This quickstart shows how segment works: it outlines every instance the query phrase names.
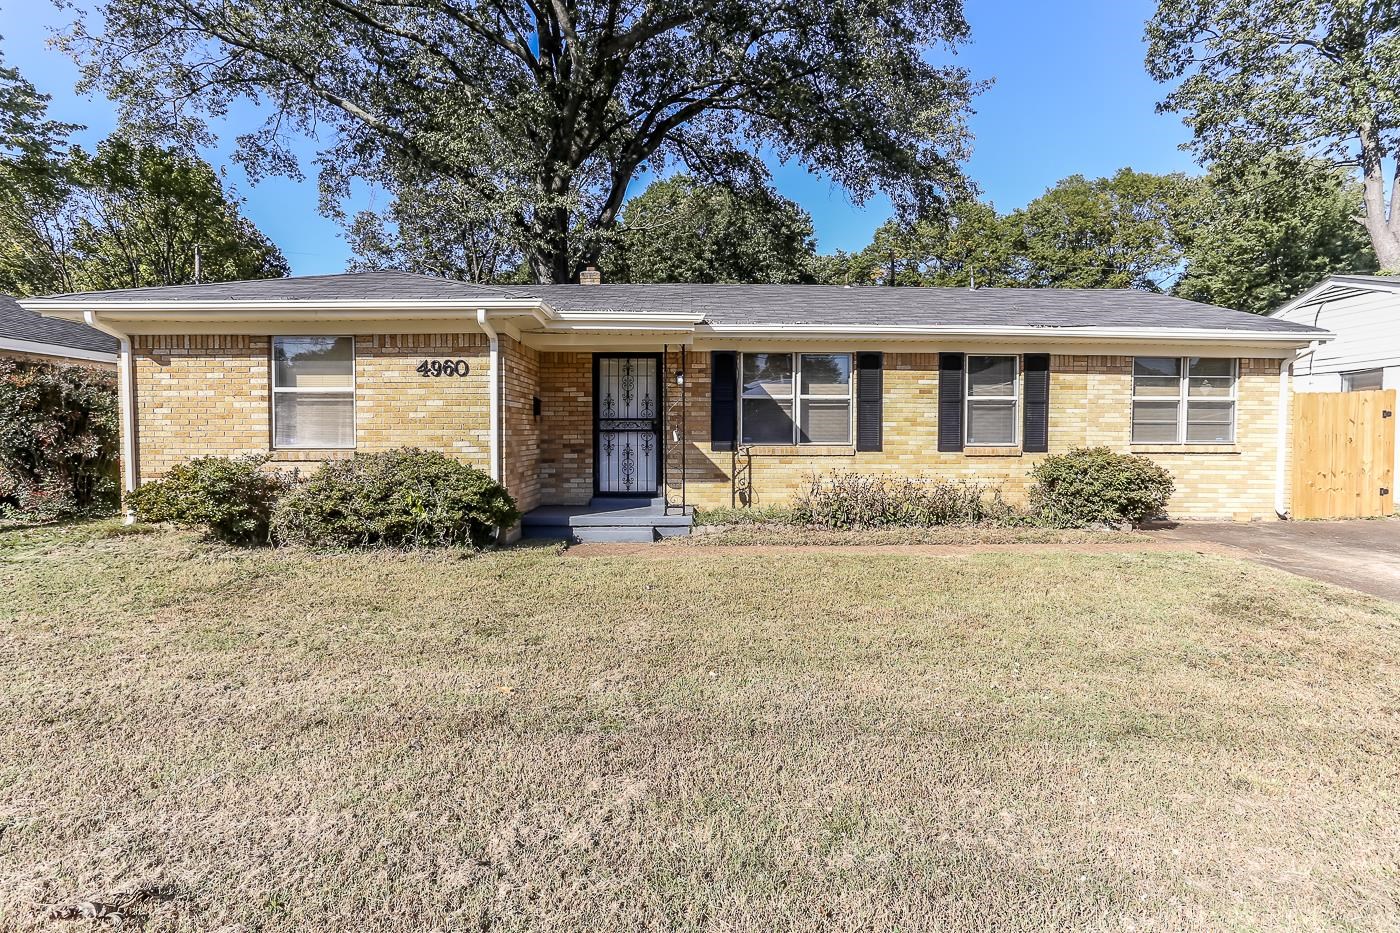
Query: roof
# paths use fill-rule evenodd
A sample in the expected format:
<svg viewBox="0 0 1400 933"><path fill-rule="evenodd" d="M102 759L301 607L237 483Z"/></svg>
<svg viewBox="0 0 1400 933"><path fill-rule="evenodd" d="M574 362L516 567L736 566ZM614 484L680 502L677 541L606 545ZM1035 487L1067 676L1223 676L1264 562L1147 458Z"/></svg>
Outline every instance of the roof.
<svg viewBox="0 0 1400 933"><path fill-rule="evenodd" d="M24 309L10 296L0 294L0 341L8 339L90 352L116 354L118 350L118 340L82 324L49 318Z"/></svg>
<svg viewBox="0 0 1400 933"><path fill-rule="evenodd" d="M1400 276L1361 274L1333 274L1319 282L1300 295L1267 312L1269 317L1276 319L1286 319L1290 312L1309 307L1360 296L1381 293L1400 293Z"/></svg>
<svg viewBox="0 0 1400 933"><path fill-rule="evenodd" d="M908 327L937 329L1002 327L1059 329L1088 328L1227 331L1247 336L1326 335L1325 331L1291 322L1133 289L1046 289L780 285L663 284L481 286L407 272L381 271L81 293L27 300L28 307L42 307L46 301L118 308L125 304L178 306L199 304L199 311L263 302L278 304L356 302L359 308L383 301L386 314L394 311L393 302L453 303L460 298L463 310L470 310L474 301L541 301L556 312L593 313L621 312L641 316L694 315L696 320L711 327L742 326Z"/></svg>

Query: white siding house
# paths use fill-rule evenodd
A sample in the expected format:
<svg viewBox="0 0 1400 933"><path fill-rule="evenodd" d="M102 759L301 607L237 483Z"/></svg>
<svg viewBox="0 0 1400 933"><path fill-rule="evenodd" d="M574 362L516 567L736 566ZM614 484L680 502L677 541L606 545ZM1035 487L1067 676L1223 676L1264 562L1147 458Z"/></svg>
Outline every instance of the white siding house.
<svg viewBox="0 0 1400 933"><path fill-rule="evenodd" d="M1353 275L1334 275L1294 300L1269 313L1271 317L1316 326L1336 334L1335 338L1300 352L1293 366L1295 392L1333 392L1383 388L1400 388L1400 277Z"/></svg>

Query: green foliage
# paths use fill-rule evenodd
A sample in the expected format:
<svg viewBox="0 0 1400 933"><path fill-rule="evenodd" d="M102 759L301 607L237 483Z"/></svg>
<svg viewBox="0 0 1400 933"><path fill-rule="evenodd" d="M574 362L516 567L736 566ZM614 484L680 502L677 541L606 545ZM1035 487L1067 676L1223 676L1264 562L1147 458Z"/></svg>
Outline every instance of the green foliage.
<svg viewBox="0 0 1400 933"><path fill-rule="evenodd" d="M1216 166L1198 185L1195 201L1190 212L1193 222L1185 228L1184 272L1173 288L1174 295L1262 314L1282 305L1333 273L1373 272L1378 262L1364 228L1355 219L1361 199L1360 187L1347 173L1322 163L1276 156L1237 172Z"/></svg>
<svg viewBox="0 0 1400 933"><path fill-rule="evenodd" d="M1193 147L1203 162L1221 163L1237 175L1283 151L1325 159L1339 166L1361 169L1365 195L1358 204L1382 268L1400 269L1400 194L1384 190L1400 147L1400 14L1394 2L1358 0L1159 0L1155 14L1147 25L1147 68L1155 79L1174 85L1159 109L1181 114L1194 134Z"/></svg>
<svg viewBox="0 0 1400 933"><path fill-rule="evenodd" d="M870 245L853 255L842 252L818 258L814 265L816 280L825 284L844 285L887 284L906 286L983 286L1019 284L1013 278L1011 256L1013 246L1006 222L990 204L965 199L954 202L937 215L908 223L890 219L876 231Z"/></svg>
<svg viewBox="0 0 1400 933"><path fill-rule="evenodd" d="M45 160L0 159L0 291L30 294L193 283L196 243L201 255L201 282L284 276L289 272L283 255L239 211L214 170L198 157L113 137L99 144L93 154L74 146L63 157Z"/></svg>
<svg viewBox="0 0 1400 933"><path fill-rule="evenodd" d="M1116 453L1105 447L1075 449L1065 454L1046 457L1032 468L1033 485L1030 494L1031 509L1039 522L1070 527L1102 522L1140 522L1162 514L1174 490L1174 484L1169 472L1148 458Z"/></svg>
<svg viewBox="0 0 1400 933"><path fill-rule="evenodd" d="M813 3L808 0L737 0L721 4L668 0L633 5L597 0L550 4L448 0L426 4L354 4L336 0L245 0L103 0L77 7L79 21L60 41L82 64L85 90L103 90L143 129L207 140L209 123L243 97L265 103L269 118L261 128L240 138L240 156L254 173L296 174L299 162L286 141L293 130L334 142L317 157L325 199L343 201L357 179L381 185L420 173L460 183L471 199L509 221L533 275L541 281L567 282L598 255L637 174L683 164L704 178L744 187L767 183L763 153L798 162L833 179L859 202L882 190L903 210L925 209L964 185L957 165L967 152L969 99L979 88L962 68L942 63L968 32L960 0L873 0L860 4Z"/></svg>
<svg viewBox="0 0 1400 933"><path fill-rule="evenodd" d="M288 484L282 475L263 469L267 455L234 457L202 456L171 468L162 478L143 484L127 496L127 503L142 521L172 523L185 526L206 528L218 539L234 544L247 545L264 544L269 541L269 526L275 503Z"/></svg>
<svg viewBox="0 0 1400 933"><path fill-rule="evenodd" d="M782 284L810 281L815 245L811 216L795 203L766 187L738 190L719 184L705 184L688 175L680 175L654 182L624 206L621 228L601 261L609 281L630 282L737 283Z"/></svg>
<svg viewBox="0 0 1400 933"><path fill-rule="evenodd" d="M117 499L118 419L114 373L80 367L0 358L0 510L45 520L113 509Z"/></svg>
<svg viewBox="0 0 1400 933"><path fill-rule="evenodd" d="M982 484L931 478L834 472L825 476L813 475L795 500L792 511L794 521L835 529L897 526L976 525L980 524L1009 525L1026 523L1027 518L1003 501L999 489Z"/></svg>
<svg viewBox="0 0 1400 933"><path fill-rule="evenodd" d="M508 492L488 475L435 451L406 448L330 462L295 487L278 504L271 528L277 543L337 547L467 545L482 547L493 539L498 529L511 527L521 516Z"/></svg>

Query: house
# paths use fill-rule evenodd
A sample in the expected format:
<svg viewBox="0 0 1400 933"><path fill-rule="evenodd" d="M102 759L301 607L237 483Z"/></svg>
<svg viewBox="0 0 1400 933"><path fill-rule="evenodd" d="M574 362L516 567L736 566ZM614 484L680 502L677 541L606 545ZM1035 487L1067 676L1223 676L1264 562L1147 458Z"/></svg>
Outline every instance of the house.
<svg viewBox="0 0 1400 933"><path fill-rule="evenodd" d="M0 357L70 363L97 368L115 369L117 360L118 340L79 323L45 317L21 307L14 298L0 293Z"/></svg>
<svg viewBox="0 0 1400 933"><path fill-rule="evenodd" d="M66 295L25 300L25 307L60 320L85 321L122 340L124 448L132 484L197 455L269 452L275 464L306 469L329 459L408 445L439 449L491 472L514 494L534 530L592 522L598 535L627 535L627 522L645 524L648 537L688 526L686 508L782 503L812 474L834 470L929 475L997 483L1011 499L1025 495L1030 468L1047 453L1100 444L1153 457L1175 476L1174 515L1265 520L1287 510L1288 367L1296 352L1330 336L1325 329L1137 291L710 285L572 285L484 287L399 272L376 272ZM613 510L623 498L637 507L598 517L587 505Z"/></svg>

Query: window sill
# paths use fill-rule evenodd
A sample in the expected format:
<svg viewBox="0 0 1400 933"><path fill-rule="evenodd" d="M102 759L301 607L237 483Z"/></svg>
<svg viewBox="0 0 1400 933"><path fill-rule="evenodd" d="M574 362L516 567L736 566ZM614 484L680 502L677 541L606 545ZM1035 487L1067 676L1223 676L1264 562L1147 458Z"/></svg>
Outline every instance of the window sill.
<svg viewBox="0 0 1400 933"><path fill-rule="evenodd" d="M740 445L740 452L746 452L758 456L854 456L856 451L854 445Z"/></svg>
<svg viewBox="0 0 1400 933"><path fill-rule="evenodd" d="M1238 445L1226 444L1134 444L1130 446L1130 451L1135 454L1176 454L1180 455L1191 454L1237 455L1242 453L1242 449Z"/></svg>
<svg viewBox="0 0 1400 933"><path fill-rule="evenodd" d="M1020 447L1009 447L969 446L963 449L964 456L971 457L1020 457L1024 453Z"/></svg>
<svg viewBox="0 0 1400 933"><path fill-rule="evenodd" d="M354 448L286 448L271 450L270 462L296 462L319 461L338 459L351 459L355 453Z"/></svg>

